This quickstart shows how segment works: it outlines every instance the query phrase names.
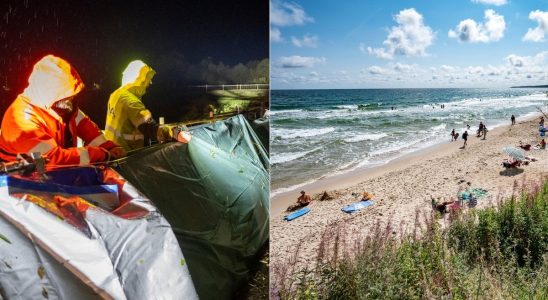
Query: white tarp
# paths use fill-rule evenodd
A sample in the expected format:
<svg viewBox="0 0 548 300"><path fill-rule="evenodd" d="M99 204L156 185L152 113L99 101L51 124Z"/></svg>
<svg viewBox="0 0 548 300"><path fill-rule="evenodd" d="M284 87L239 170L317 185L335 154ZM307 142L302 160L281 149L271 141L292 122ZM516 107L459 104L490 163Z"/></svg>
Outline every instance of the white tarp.
<svg viewBox="0 0 548 300"><path fill-rule="evenodd" d="M133 204L150 212L147 216L133 219L125 219L96 207L89 208L85 214L85 219L92 234L91 239L75 227L35 204L9 195L7 185L0 187L0 280L0 298L13 299L96 299L99 297L109 299L198 299L186 262L170 226L150 202L126 182L124 192L133 196Z"/></svg>

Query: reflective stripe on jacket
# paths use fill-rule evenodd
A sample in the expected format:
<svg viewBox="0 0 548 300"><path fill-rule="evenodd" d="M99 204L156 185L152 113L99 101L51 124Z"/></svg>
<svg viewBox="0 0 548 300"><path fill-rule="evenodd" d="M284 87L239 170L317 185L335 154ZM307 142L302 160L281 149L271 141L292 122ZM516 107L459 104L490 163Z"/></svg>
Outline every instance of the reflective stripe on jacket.
<svg viewBox="0 0 548 300"><path fill-rule="evenodd" d="M141 61L135 61L130 63L124 72L122 82L122 86L111 94L108 104L105 131L106 138L122 146L127 151L144 147L144 137L137 127L152 118L151 112L148 110L140 99L145 92L148 85L155 73L155 71Z"/></svg>
<svg viewBox="0 0 548 300"><path fill-rule="evenodd" d="M6 111L2 120L0 138L0 159L7 161L13 161L19 153L30 154L34 152L39 152L47 158L49 164L65 165L69 164L82 165L106 160L108 156L108 150L116 146L112 141L107 141L95 123L79 110L73 113L67 124L62 119L51 107L58 100L76 95L83 87L81 80L75 70L65 61L49 54L36 64L29 79L29 85L23 93L19 95ZM72 135L72 145L66 145L65 128L69 125L69 131ZM77 148L77 136L83 140L85 147Z"/></svg>

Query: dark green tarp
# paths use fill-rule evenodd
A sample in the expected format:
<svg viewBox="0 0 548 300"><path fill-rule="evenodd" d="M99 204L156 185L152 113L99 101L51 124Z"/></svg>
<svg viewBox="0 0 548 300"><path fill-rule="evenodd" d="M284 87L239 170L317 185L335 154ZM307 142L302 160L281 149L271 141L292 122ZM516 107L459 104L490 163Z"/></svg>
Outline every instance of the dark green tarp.
<svg viewBox="0 0 548 300"><path fill-rule="evenodd" d="M241 284L247 282L251 263L255 255L268 240L269 232L269 164L268 153L247 121L241 115L211 124L192 128L193 138L189 144L170 143L144 149L121 161L117 169L127 180L152 200L174 229L188 264L197 292L201 299L229 299Z"/></svg>

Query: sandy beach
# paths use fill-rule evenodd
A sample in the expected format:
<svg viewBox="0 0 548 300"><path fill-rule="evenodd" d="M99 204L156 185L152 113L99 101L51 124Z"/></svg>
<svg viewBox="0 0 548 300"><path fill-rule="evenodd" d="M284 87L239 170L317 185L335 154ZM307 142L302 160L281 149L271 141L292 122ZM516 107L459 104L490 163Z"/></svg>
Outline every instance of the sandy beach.
<svg viewBox="0 0 548 300"><path fill-rule="evenodd" d="M474 132L470 131L466 149L460 149L464 141L460 138L455 142L450 142L449 131L447 142L402 157L382 166L354 171L349 173L325 178L301 188L307 191L315 200L311 206L311 212L291 222L283 221L285 207L296 201L299 193L295 191L279 194L271 199L271 217L270 240L271 266L285 263L287 259L295 253L297 244L301 244L296 263L297 270L306 266L311 267L315 260L322 232L334 222L344 222L348 240L368 234L369 230L375 222L390 222L398 227L415 224L416 211L431 212L431 198L456 199L458 192L470 188L482 188L488 191L487 196L478 201L478 208L493 204L498 197L511 194L513 190L514 182L520 183L524 180L537 180L542 176L548 175L548 150L527 150L526 155L534 157L539 160L508 172L500 164L509 156L502 152L502 148L508 146L518 146L520 140L525 144L535 145L540 142L537 116L528 120L517 119L517 124L513 126L502 126L488 132L487 139L477 138ZM364 191L374 194L374 205L348 215L340 210L343 206L358 201L351 193L360 193ZM334 199L326 201L317 201L318 194L326 190Z"/></svg>

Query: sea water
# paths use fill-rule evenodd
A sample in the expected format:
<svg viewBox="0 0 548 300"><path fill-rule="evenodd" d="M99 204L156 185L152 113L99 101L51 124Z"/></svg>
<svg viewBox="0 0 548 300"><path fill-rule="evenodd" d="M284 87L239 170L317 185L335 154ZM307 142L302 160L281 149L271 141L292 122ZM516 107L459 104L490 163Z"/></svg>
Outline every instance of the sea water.
<svg viewBox="0 0 548 300"><path fill-rule="evenodd" d="M341 90L271 90L271 196L295 188L323 177L380 165L408 153L428 147L441 142L450 142L452 128L460 134L458 144L463 142L460 137L469 124L471 128L468 133L473 136L478 128L479 122L483 121L489 130L501 125L510 124L510 118L513 113L519 121L539 113L538 108L548 112L548 97L544 89L363 89Z"/></svg>

